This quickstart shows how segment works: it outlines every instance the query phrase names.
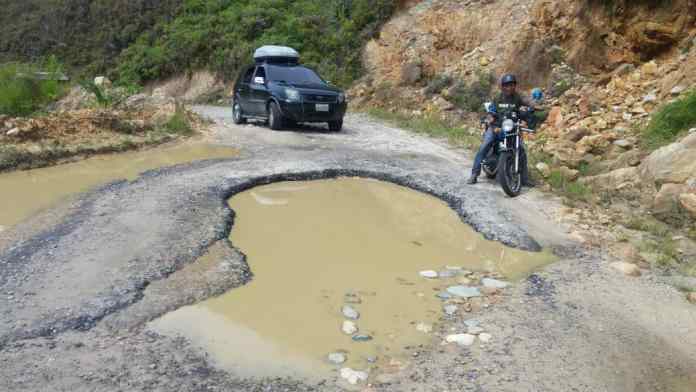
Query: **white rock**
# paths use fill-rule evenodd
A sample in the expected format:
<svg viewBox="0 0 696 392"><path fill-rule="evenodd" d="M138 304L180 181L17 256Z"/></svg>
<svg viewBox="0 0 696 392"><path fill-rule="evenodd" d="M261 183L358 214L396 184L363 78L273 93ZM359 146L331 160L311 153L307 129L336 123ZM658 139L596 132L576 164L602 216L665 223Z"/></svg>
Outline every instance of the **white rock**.
<svg viewBox="0 0 696 392"><path fill-rule="evenodd" d="M450 316L454 315L458 310L458 306L457 305L449 304L451 305L446 305L443 307L445 314L449 315Z"/></svg>
<svg viewBox="0 0 696 392"><path fill-rule="evenodd" d="M347 357L344 353L338 352L333 352L335 353L330 353L328 356L328 360L330 363L339 365L345 363L347 359Z"/></svg>
<svg viewBox="0 0 696 392"><path fill-rule="evenodd" d="M465 320L464 323L468 327L476 327L480 325L480 321L479 321L475 319L468 319L470 320Z"/></svg>
<svg viewBox="0 0 696 392"><path fill-rule="evenodd" d="M474 343L476 336L469 334L451 334L453 335L448 335L445 339L447 343L456 343L463 346L470 346Z"/></svg>
<svg viewBox="0 0 696 392"><path fill-rule="evenodd" d="M478 297L482 296L478 288L458 285L459 286L452 286L447 288L447 291L449 294L465 298Z"/></svg>
<svg viewBox="0 0 696 392"><path fill-rule="evenodd" d="M484 287L494 288L499 289L503 289L511 285L507 282L494 279L490 278L483 278L481 282Z"/></svg>
<svg viewBox="0 0 696 392"><path fill-rule="evenodd" d="M431 332L432 330L432 326L428 324L424 323L421 322L416 325L416 330L427 334Z"/></svg>
<svg viewBox="0 0 696 392"><path fill-rule="evenodd" d="M491 335L487 333L482 333L478 335L480 341L484 343L485 343L489 342L492 338L492 335Z"/></svg>
<svg viewBox="0 0 696 392"><path fill-rule="evenodd" d="M679 86L675 86L670 92L671 94L676 96L681 94L685 89L683 86L677 85Z"/></svg>
<svg viewBox="0 0 696 392"><path fill-rule="evenodd" d="M657 101L657 97L656 94L652 93L648 94L643 97L643 102L646 103L652 103Z"/></svg>
<svg viewBox="0 0 696 392"><path fill-rule="evenodd" d="M8 136L12 136L18 134L20 132L19 128L14 128L8 131L7 131L6 135Z"/></svg>
<svg viewBox="0 0 696 392"><path fill-rule="evenodd" d="M347 318L352 320L356 320L359 319L360 315L358 311L351 307L352 306L345 305L342 309L342 314Z"/></svg>
<svg viewBox="0 0 696 392"><path fill-rule="evenodd" d="M348 334L346 335L351 335L357 332L358 332L358 328L356 324L354 322L346 320L347 321L344 321L341 329L343 333Z"/></svg>
<svg viewBox="0 0 696 392"><path fill-rule="evenodd" d="M97 76L96 78L95 76L94 83L95 85L101 87L107 87L111 86L112 82L107 78L103 76Z"/></svg>
<svg viewBox="0 0 696 392"><path fill-rule="evenodd" d="M543 162L540 162L536 164L536 168L545 178L549 176L551 171L549 165Z"/></svg>
<svg viewBox="0 0 696 392"><path fill-rule="evenodd" d="M473 335L478 335L485 331L484 330L484 329L478 326L472 326L468 327L467 333Z"/></svg>
<svg viewBox="0 0 696 392"><path fill-rule="evenodd" d="M438 273L436 271L430 270L426 270L424 271L420 271L419 274L422 277L430 279L434 279L438 277Z"/></svg>
<svg viewBox="0 0 696 392"><path fill-rule="evenodd" d="M354 370L350 368L341 368L340 373L341 377L345 379L346 381L352 385L355 385L361 382L367 381L368 377L368 372Z"/></svg>

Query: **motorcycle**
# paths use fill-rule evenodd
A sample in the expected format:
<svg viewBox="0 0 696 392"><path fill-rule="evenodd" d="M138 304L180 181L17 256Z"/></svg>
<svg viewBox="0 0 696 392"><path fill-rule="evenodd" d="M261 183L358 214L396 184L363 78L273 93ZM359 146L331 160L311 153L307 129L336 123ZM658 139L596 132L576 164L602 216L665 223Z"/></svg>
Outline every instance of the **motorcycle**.
<svg viewBox="0 0 696 392"><path fill-rule="evenodd" d="M521 193L522 183L522 169L521 165L522 141L522 137L523 133L536 133L533 129L527 128L522 126L522 122L530 118L531 108L522 107L519 112L515 111L511 112L504 117L501 128L496 132L497 138L493 148L489 152L488 156L484 158L482 165L482 169L486 176L491 179L495 178L500 184L505 193L511 197L516 197ZM482 125L487 127L490 124L486 121L482 120ZM487 112L489 108L487 105Z"/></svg>

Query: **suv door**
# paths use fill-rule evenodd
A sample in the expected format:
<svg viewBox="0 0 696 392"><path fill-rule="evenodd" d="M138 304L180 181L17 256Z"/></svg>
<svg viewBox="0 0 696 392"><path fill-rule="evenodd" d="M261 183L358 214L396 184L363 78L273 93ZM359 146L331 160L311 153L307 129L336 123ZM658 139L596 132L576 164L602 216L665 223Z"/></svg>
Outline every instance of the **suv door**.
<svg viewBox="0 0 696 392"><path fill-rule="evenodd" d="M255 66L249 66L241 75L237 82L235 89L235 100L238 99L243 111L247 113L252 113L252 107L250 103L250 85L255 70Z"/></svg>
<svg viewBox="0 0 696 392"><path fill-rule="evenodd" d="M250 84L250 102L252 107L252 111L255 115L262 116L266 116L266 104L270 96L270 93L267 87L266 71L264 65L256 66L256 70L253 78Z"/></svg>

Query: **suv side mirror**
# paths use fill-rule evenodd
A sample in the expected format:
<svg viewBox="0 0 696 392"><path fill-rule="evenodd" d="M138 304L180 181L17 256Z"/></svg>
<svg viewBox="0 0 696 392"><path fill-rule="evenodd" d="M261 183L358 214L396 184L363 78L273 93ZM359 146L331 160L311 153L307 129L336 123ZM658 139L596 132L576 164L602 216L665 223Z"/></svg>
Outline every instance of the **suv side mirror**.
<svg viewBox="0 0 696 392"><path fill-rule="evenodd" d="M254 83L257 84L265 84L265 79L266 78L257 76L257 77L254 78Z"/></svg>

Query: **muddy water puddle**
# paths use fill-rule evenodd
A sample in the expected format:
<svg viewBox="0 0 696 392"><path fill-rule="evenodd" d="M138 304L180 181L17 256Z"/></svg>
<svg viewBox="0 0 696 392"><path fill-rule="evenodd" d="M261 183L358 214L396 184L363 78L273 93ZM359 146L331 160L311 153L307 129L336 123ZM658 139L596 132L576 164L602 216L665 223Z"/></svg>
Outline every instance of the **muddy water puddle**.
<svg viewBox="0 0 696 392"><path fill-rule="evenodd" d="M466 270L478 271L497 270L513 278L552 260L551 254L523 252L486 240L467 225L443 202L433 197L388 183L363 179L339 179L308 182L280 183L256 188L233 197L229 204L237 214L231 236L232 243L246 254L255 278L247 285L205 302L177 310L154 322L153 327L161 333L186 337L208 353L218 365L245 376L325 376L332 367L369 368L403 363L417 346L430 343L442 313L443 301L436 296L448 287L468 279ZM346 319L342 311L346 304L359 312L359 318L353 321L359 330L348 335L341 330ZM348 360L342 365L329 365L327 354L344 353ZM418 273L425 270L445 271L447 278L425 279Z"/></svg>
<svg viewBox="0 0 696 392"><path fill-rule="evenodd" d="M153 169L197 160L228 157L236 155L237 151L233 148L197 143L189 143L175 146L158 148L142 151L99 156L76 162L46 168L0 174L0 203L3 207L0 211L0 227L10 227L34 213L70 195L87 190L95 186L119 179L133 180L142 172Z"/></svg>

